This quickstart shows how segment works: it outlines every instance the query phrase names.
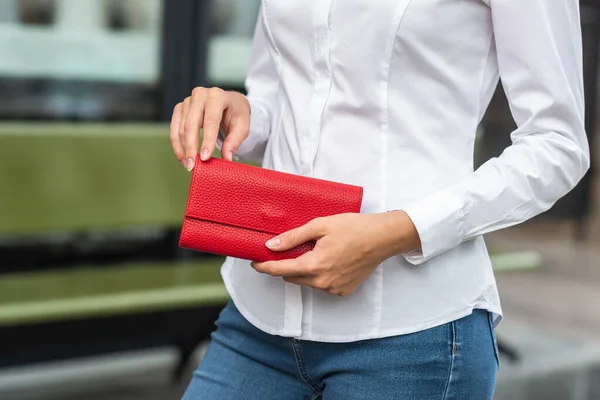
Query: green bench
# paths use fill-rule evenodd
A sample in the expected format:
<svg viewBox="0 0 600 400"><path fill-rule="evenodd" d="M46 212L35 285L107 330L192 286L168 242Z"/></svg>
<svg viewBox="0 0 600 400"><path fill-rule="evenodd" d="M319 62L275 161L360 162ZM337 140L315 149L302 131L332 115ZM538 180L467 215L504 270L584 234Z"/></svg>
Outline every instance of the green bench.
<svg viewBox="0 0 600 400"><path fill-rule="evenodd" d="M0 240L70 232L107 231L132 228L178 228L182 221L190 176L171 154L168 137L168 126L164 124L28 124L0 124ZM0 264L0 352L5 360L12 358L37 360L39 354L78 356L81 352L76 349L92 346L104 352L138 346L150 346L172 341L182 352L176 376L185 366L191 352L198 342L208 338L219 311L229 299L219 274L220 258L208 258L168 262L128 263L108 266L84 265L47 270L4 273ZM541 262L536 253L493 254L494 267L498 270L534 268Z"/></svg>
<svg viewBox="0 0 600 400"><path fill-rule="evenodd" d="M168 126L161 124L138 125L108 124L28 124L0 124L0 241L76 232L110 232L129 229L179 228L183 217L190 176L171 154L168 137ZM38 360L43 353L49 357L78 356L91 347L101 353L171 343L181 350L181 358L176 375L181 373L194 347L202 340L208 339L218 313L229 299L220 276L221 257L195 257L183 260L102 265L86 264L59 268L4 272L0 264L0 351L4 360Z"/></svg>
<svg viewBox="0 0 600 400"><path fill-rule="evenodd" d="M115 266L95 268L71 268L62 270L21 274L13 273L2 276L0 283L0 327L45 323L85 318L125 315L142 312L154 312L189 307L227 303L228 295L222 283L219 270L222 262L218 259L197 263L193 262L134 264L123 264Z"/></svg>

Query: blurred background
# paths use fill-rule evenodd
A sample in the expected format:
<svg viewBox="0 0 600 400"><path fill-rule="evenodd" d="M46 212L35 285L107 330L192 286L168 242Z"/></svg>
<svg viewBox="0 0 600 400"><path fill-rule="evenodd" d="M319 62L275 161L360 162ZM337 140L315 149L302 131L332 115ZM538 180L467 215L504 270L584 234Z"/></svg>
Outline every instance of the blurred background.
<svg viewBox="0 0 600 400"><path fill-rule="evenodd" d="M260 0L0 0L0 399L38 400L105 399L112 400L179 399L211 333L216 317L228 298L219 274L220 258L179 249L177 243L190 177L171 155L168 139L168 121L174 105L198 85L215 86L242 91L250 45ZM600 400L600 198L597 169L600 145L597 139L600 8L598 0L581 0L581 20L584 39L587 128L593 156L592 169L576 189L547 213L519 227L488 235L487 240L497 277L506 316L498 331L502 362L496 399ZM501 86L478 132L475 166L503 152L514 126Z"/></svg>

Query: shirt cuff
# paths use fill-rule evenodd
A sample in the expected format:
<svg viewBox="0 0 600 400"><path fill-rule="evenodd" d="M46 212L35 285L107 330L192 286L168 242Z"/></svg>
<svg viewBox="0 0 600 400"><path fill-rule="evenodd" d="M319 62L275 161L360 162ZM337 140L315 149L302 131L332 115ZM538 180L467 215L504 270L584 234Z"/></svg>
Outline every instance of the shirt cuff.
<svg viewBox="0 0 600 400"><path fill-rule="evenodd" d="M416 228L421 241L421 249L403 255L406 260L414 265L419 265L442 253L459 245L464 239L464 215L465 205L463 199L448 191L440 191L422 200L413 202L402 209L408 214Z"/></svg>

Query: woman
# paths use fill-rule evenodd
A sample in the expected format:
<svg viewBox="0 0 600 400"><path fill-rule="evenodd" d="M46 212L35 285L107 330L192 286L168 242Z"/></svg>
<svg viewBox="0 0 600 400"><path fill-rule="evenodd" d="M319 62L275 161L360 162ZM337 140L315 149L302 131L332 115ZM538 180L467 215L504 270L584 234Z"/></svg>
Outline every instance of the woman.
<svg viewBox="0 0 600 400"><path fill-rule="evenodd" d="M201 160L208 160L223 130L222 153L225 159L261 160L266 168L364 186L362 212L318 219L266 242L272 250L284 250L316 238L316 249L294 260L258 263L227 258L222 274L233 301L222 313L211 344L183 399L492 399L498 365L493 329L501 318L501 308L492 269L482 234L520 223L544 211L575 186L589 167L589 151L584 130L581 39L578 0L554 2L543 0L264 0L257 24L247 82L248 96L213 88L198 88L175 108L170 132L174 152L188 170L193 168L201 126L205 133L201 146ZM518 127L512 134L512 146L473 172L472 162L475 132L501 76Z"/></svg>

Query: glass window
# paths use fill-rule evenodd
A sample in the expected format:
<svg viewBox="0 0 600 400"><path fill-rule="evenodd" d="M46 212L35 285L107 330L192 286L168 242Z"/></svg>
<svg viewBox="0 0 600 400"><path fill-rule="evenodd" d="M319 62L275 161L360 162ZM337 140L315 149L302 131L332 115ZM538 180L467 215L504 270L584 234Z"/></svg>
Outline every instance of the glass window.
<svg viewBox="0 0 600 400"><path fill-rule="evenodd" d="M207 67L207 81L212 86L241 89L243 84L248 66L252 38L260 6L260 0L213 0L212 11L212 34L208 44Z"/></svg>
<svg viewBox="0 0 600 400"><path fill-rule="evenodd" d="M160 81L160 49L162 0L0 0L0 92L4 93L0 100L0 119L121 120L152 120L157 118Z"/></svg>

